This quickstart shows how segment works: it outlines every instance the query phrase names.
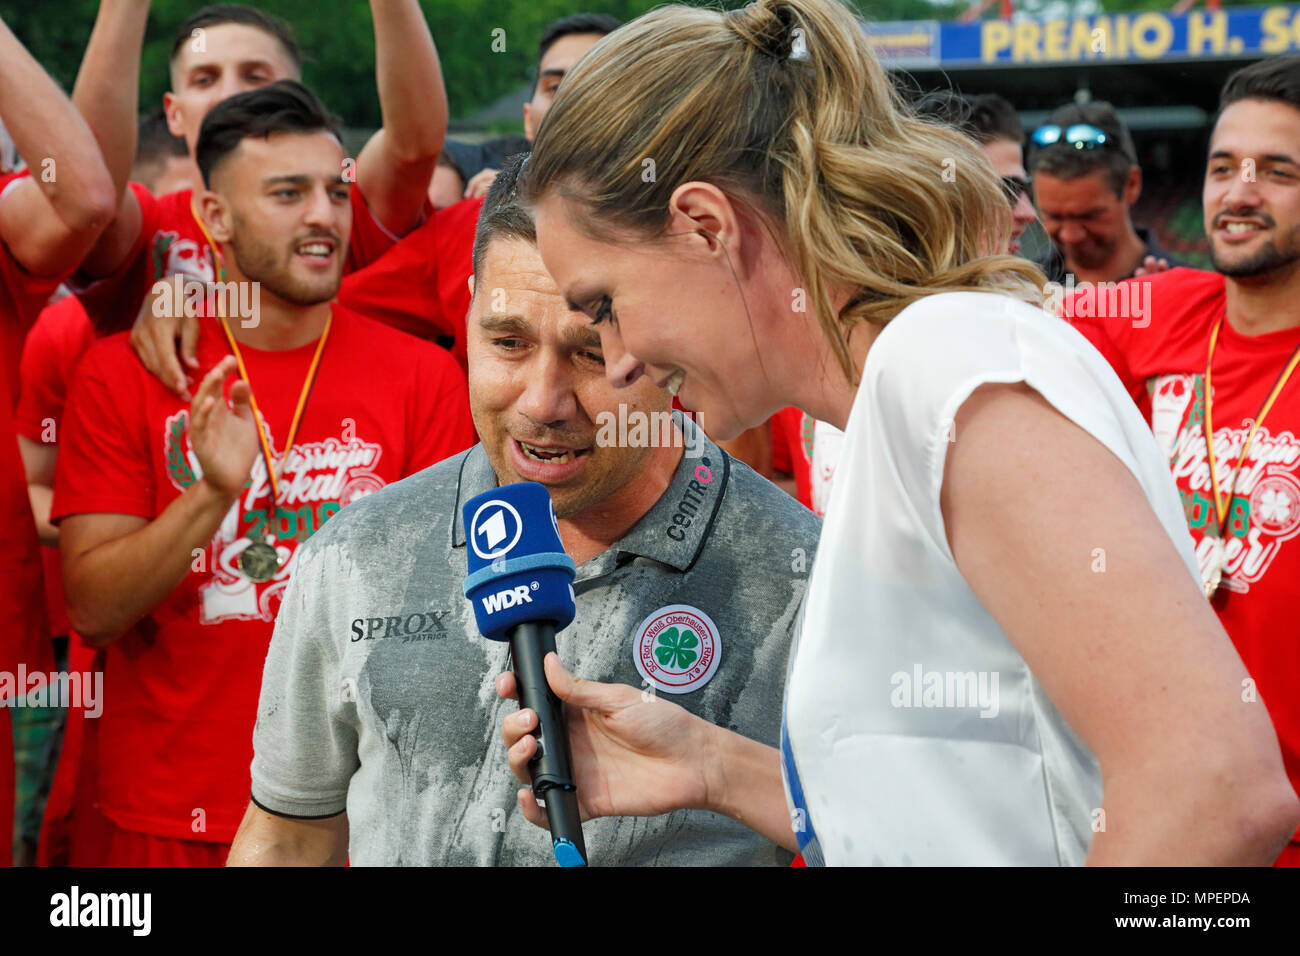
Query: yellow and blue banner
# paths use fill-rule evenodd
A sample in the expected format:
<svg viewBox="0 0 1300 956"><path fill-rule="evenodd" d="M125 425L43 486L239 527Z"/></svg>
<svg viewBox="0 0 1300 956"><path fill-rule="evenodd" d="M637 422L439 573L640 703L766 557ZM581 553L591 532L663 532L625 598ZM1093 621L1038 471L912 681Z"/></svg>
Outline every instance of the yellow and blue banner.
<svg viewBox="0 0 1300 956"><path fill-rule="evenodd" d="M1217 10L1194 9L1182 14L1149 11L1049 19L987 20L970 23L931 21L872 22L866 29L878 55L887 66L910 69L974 66L1024 66L1090 63L1118 63L1259 57L1300 51L1300 5L1280 5L1263 7L1235 7Z"/></svg>

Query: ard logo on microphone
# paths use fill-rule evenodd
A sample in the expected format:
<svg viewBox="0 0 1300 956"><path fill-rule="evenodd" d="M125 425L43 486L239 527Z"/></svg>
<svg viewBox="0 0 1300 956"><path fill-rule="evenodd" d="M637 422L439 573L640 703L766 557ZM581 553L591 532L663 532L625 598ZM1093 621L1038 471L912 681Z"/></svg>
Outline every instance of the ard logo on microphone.
<svg viewBox="0 0 1300 956"><path fill-rule="evenodd" d="M470 543L478 557L488 562L507 555L518 543L523 533L523 522L517 510L511 504L499 499L492 499L482 504L476 511L471 524Z"/></svg>

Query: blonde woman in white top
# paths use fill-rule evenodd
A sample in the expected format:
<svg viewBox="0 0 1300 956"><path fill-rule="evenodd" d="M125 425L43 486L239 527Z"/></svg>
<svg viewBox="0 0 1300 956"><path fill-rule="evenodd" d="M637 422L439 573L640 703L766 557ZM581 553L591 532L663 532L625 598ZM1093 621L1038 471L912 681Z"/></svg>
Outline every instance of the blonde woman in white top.
<svg viewBox="0 0 1300 956"><path fill-rule="evenodd" d="M628 385L644 374L675 392L716 438L733 435L792 403L847 433L789 671L783 741L751 741L629 687L583 683L549 660L551 683L568 705L580 800L586 815L651 815L698 806L730 815L816 863L1269 864L1300 819L1264 705L1241 691L1248 674L1201 592L1177 495L1150 435L1110 369L1080 336L1041 310L1043 276L1026 261L982 252L1003 247L1011 224L998 181L976 145L905 111L850 12L832 0L761 0L733 13L668 6L646 15L596 44L570 73L538 135L526 172L543 259L565 297L599 324L610 381ZM524 711L504 722L512 769L525 781L534 716ZM526 790L520 806L540 826L546 819Z"/></svg>

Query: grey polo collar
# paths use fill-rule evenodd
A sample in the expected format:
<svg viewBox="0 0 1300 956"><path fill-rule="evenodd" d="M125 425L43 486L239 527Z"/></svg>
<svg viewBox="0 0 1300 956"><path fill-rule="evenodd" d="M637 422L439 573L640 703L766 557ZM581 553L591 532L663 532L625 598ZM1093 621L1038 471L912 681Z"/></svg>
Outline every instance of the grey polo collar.
<svg viewBox="0 0 1300 956"><path fill-rule="evenodd" d="M651 559L685 572L693 566L706 542L729 479L730 457L703 434L691 420L674 410L674 419L687 438L686 451L699 450L698 458L684 454L671 482L657 502L627 534L606 551L579 568L579 578L589 568L596 573L604 573L615 565L621 553ZM482 444L471 449L463 459L451 531L452 547L459 548L466 546L461 507L468 499L497 486L496 477Z"/></svg>

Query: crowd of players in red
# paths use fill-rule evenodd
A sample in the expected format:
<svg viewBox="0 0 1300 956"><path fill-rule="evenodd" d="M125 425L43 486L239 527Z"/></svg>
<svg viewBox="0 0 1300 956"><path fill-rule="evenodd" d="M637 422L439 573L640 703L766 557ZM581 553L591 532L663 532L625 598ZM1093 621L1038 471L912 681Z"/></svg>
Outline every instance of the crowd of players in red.
<svg viewBox="0 0 1300 956"><path fill-rule="evenodd" d="M203 8L176 31L164 117L136 125L137 70L149 3L104 1L72 98L66 97L0 21L0 117L27 169L0 174L0 435L0 675L102 674L103 716L70 706L35 859L44 865L221 865L247 803L251 732L265 652L297 545L348 502L467 448L475 441L465 386L464 328L474 232L488 169L458 169L448 198L445 175L447 105L433 42L416 0L372 0L383 127L333 183L280 182L258 199L269 213L214 237L204 214L204 157L196 154L204 121L220 102L300 75L301 56L286 25L253 8L231 4ZM1300 257L1300 60L1277 60L1244 105L1217 125L1203 192L1216 273L1174 267L1128 214L1142 183L1130 140L1111 111L1062 112L1044 127L1084 145L1063 162L1037 132L1031 162L1038 212L1057 249L1047 274L1098 284L1128 279L1147 288L1141 309L1108 310L1086 287L1061 310L1111 362L1168 455L1216 611L1237 646L1276 725L1289 777L1300 789L1300 643L1289 613L1300 594L1300 441L1300 382L1291 381L1300 346L1293 282ZM794 408L730 448L815 508L833 476L837 434ZM265 323L249 328L204 306L197 321L158 307L155 283L180 277L200 283L261 279ZM565 71L617 21L584 15L560 22L544 36L525 128L531 140ZM18 698L34 685L0 681L0 833L10 834L15 789L10 724ZM256 403L260 448L240 448L221 432L225 390L233 404ZM1018 131L1001 173L1015 208L1029 208ZM996 142L969 116L947 116L982 142L997 169ZM204 500L225 464L236 470L228 497ZM1300 864L1300 833L1278 862ZM53 636L68 636L66 661L55 662Z"/></svg>

